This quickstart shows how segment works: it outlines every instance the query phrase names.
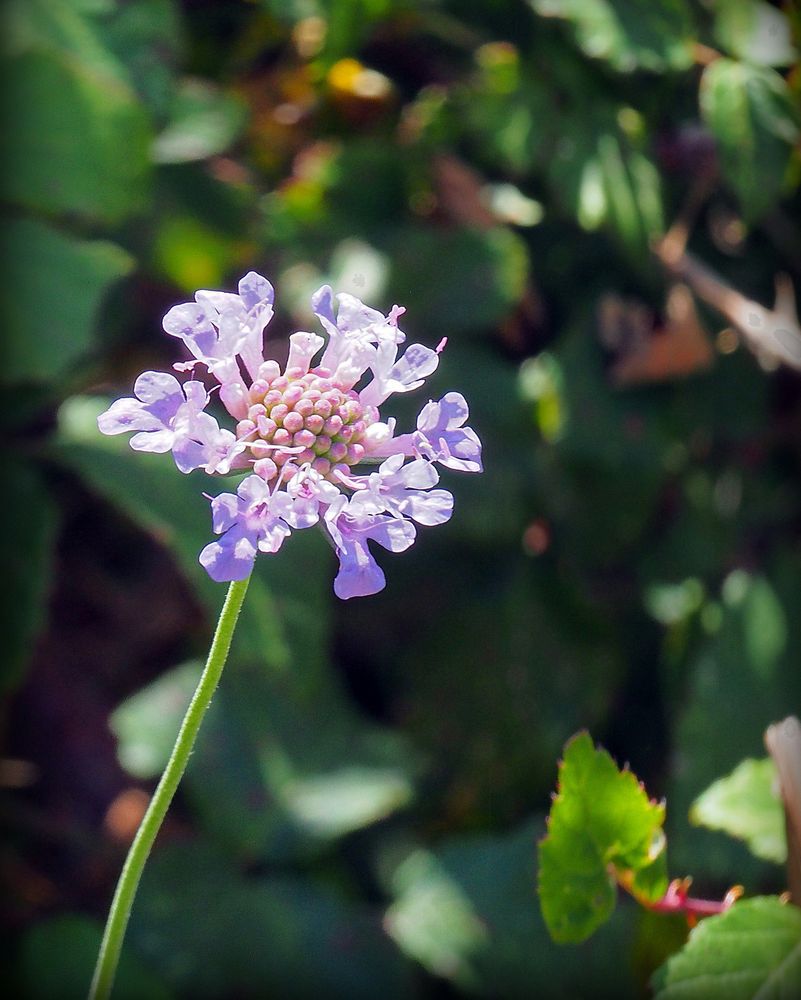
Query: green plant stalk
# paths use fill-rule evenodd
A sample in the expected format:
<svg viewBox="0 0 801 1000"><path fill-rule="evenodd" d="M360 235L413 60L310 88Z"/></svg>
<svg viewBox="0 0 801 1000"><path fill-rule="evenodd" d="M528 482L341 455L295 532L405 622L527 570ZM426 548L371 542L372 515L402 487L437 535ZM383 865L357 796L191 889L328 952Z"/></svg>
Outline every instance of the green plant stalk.
<svg viewBox="0 0 801 1000"><path fill-rule="evenodd" d="M143 870L157 835L185 770L203 719L216 689L228 656L235 627L249 583L248 578L230 584L215 632L206 664L181 726L171 755L130 848L117 885L107 921L89 994L89 1000L106 1000L111 994L128 920Z"/></svg>

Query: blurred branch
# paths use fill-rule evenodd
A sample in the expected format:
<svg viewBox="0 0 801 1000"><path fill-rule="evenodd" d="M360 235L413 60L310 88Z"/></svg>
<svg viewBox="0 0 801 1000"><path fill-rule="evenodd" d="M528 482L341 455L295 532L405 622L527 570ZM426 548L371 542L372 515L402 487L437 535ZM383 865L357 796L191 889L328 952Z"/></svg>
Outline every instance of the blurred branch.
<svg viewBox="0 0 801 1000"><path fill-rule="evenodd" d="M776 276L776 301L772 311L748 298L724 282L721 277L685 250L686 227L682 221L654 246L654 253L670 274L686 282L698 297L721 313L742 336L749 349L768 367L784 364L801 372L801 328L798 317L793 286L789 276L782 274Z"/></svg>
<svg viewBox="0 0 801 1000"><path fill-rule="evenodd" d="M780 722L770 725L765 734L765 744L774 761L778 770L781 794L784 805L787 836L787 858L788 884L792 902L801 907L801 722L793 715Z"/></svg>

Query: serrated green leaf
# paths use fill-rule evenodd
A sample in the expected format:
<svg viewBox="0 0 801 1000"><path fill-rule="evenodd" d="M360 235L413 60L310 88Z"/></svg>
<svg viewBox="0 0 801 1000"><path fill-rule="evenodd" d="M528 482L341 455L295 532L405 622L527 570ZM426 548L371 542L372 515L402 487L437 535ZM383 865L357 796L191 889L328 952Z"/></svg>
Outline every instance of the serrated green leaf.
<svg viewBox="0 0 801 1000"><path fill-rule="evenodd" d="M690 818L693 823L725 832L746 842L753 853L759 857L783 863L787 854L784 815L778 792L778 781L775 765L771 757L759 760L747 759L741 762L731 774L715 782L698 797L691 807Z"/></svg>
<svg viewBox="0 0 801 1000"><path fill-rule="evenodd" d="M57 377L72 367L91 346L98 309L109 286L131 270L134 261L120 247L108 242L76 239L38 221L15 219L6 223L0 237L0 248L5 264L3 291L4 303L4 330L0 379L4 382L45 382Z"/></svg>
<svg viewBox="0 0 801 1000"><path fill-rule="evenodd" d="M559 772L558 792L551 809L547 836L539 845L539 890L543 916L554 940L565 942L582 941L609 918L614 910L617 880L637 881L637 887L650 901L659 898L667 887L663 827L665 812L664 805L652 802L631 771L620 771L606 751L595 748L589 735L585 731L567 743ZM654 866L660 874L647 877L639 874Z"/></svg>
<svg viewBox="0 0 801 1000"><path fill-rule="evenodd" d="M542 16L566 19L571 25L578 45L587 57L605 60L620 72L629 72L639 68L657 71L686 68L691 62L692 20L689 9L684 0L660 0L659 4L648 0L529 0L535 11Z"/></svg>
<svg viewBox="0 0 801 1000"><path fill-rule="evenodd" d="M799 135L799 114L796 102L785 80L773 70L718 58L705 69L701 80L700 101L702 115L715 137L725 178L739 199L742 212L748 220L754 220L763 215L779 200L793 146Z"/></svg>
<svg viewBox="0 0 801 1000"><path fill-rule="evenodd" d="M703 920L692 932L686 946L658 970L654 978L655 1000L780 1000L801 995L801 909L782 902L776 897L758 897L737 902L726 913Z"/></svg>

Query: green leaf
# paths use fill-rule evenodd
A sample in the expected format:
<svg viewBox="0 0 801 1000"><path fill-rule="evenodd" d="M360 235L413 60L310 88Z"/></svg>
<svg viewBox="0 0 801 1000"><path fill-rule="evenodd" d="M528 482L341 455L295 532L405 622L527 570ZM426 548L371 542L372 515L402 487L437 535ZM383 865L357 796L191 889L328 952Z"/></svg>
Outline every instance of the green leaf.
<svg viewBox="0 0 801 1000"><path fill-rule="evenodd" d="M619 108L601 99L591 114L580 101L569 114L569 137L558 143L547 168L549 181L558 202L571 213L584 229L591 231L604 227L609 228L628 251L639 258L647 250L650 241L662 233L664 227L660 173L642 147L643 120L633 108Z"/></svg>
<svg viewBox="0 0 801 1000"><path fill-rule="evenodd" d="M157 163L183 163L201 160L225 151L241 132L246 122L246 110L241 101L222 92L212 84L204 80L190 78L183 81L175 95L170 122L154 141L153 156Z"/></svg>
<svg viewBox="0 0 801 1000"><path fill-rule="evenodd" d="M578 946L567 962L563 948L551 940L536 903L534 845L543 828L542 820L529 821L501 834L476 834L453 837L440 842L435 849L390 847L380 859L381 875L393 897L383 924L402 950L431 973L452 983L459 995L529 999L541 990L544 996L595 997L599 981L605 984L608 995L621 999L637 995L631 968L617 958L632 934L635 908L624 908L593 939Z"/></svg>
<svg viewBox="0 0 801 1000"><path fill-rule="evenodd" d="M693 823L725 832L746 842L753 853L759 857L782 863L786 860L787 853L784 814L778 791L778 780L775 765L771 757L758 760L748 759L741 762L731 774L715 782L698 797L691 808L690 818Z"/></svg>
<svg viewBox="0 0 801 1000"><path fill-rule="evenodd" d="M29 930L22 940L18 965L13 974L16 995L35 1000L83 1000L86 996L102 938L102 925L79 915L65 915L46 920ZM122 953L114 987L114 996L120 1000L140 1000L144 996L150 1000L168 1000L171 994L164 985L138 957L133 949L126 947Z"/></svg>
<svg viewBox="0 0 801 1000"><path fill-rule="evenodd" d="M764 0L717 0L714 9L714 35L721 47L733 56L758 65L778 67L789 66L798 58L798 52L793 44L789 20L784 12Z"/></svg>
<svg viewBox="0 0 801 1000"><path fill-rule="evenodd" d="M710 829L687 825L685 818L697 797L731 769L733 762L758 755L763 749L763 733L767 723L786 714L788 705L798 704L798 674L794 643L788 642L782 650L771 640L772 659L764 659L766 637L755 638L752 631L763 616L755 611L763 601L767 579L735 569L724 582L716 632L699 641L692 652L677 706L671 778L666 793L672 809L668 825L672 862L680 872L705 871L709 879L730 880L734 871L743 884L756 884L776 877L775 871L748 851L745 844ZM795 622L787 598L795 599L795 584L790 584L780 602L776 593L770 603L781 608L781 619L789 627Z"/></svg>
<svg viewBox="0 0 801 1000"><path fill-rule="evenodd" d="M742 212L749 221L756 220L770 210L780 198L793 146L799 135L799 115L796 102L785 80L774 70L718 58L705 69L701 80L700 103L702 116L715 137L725 178L739 200Z"/></svg>
<svg viewBox="0 0 801 1000"><path fill-rule="evenodd" d="M758 897L737 902L726 913L703 920L692 932L686 946L658 970L654 978L655 1000L751 1000L758 997L762 1000L778 1000L801 995L801 910L774 897Z"/></svg>
<svg viewBox="0 0 801 1000"><path fill-rule="evenodd" d="M12 54L3 61L2 95L4 119L15 141L8 143L5 158L6 198L15 204L52 214L75 213L95 222L116 223L143 208L148 190L150 129L147 116L132 90L122 67L100 42L87 21L64 0L54 0L50 3L12 4L6 16L6 49Z"/></svg>
<svg viewBox="0 0 801 1000"><path fill-rule="evenodd" d="M539 16L565 19L571 24L577 44L587 57L606 60L617 71L628 72L638 69L661 71L668 69L684 69L692 63L691 44L693 37L693 25L689 9L684 0L661 0L657 3L647 0L529 0Z"/></svg>
<svg viewBox="0 0 801 1000"><path fill-rule="evenodd" d="M292 730L302 734L306 720L274 677L265 676L264 671L237 664L229 667L202 730L184 782L185 793L198 809L206 830L233 852L247 857L284 856L302 847L304 851L383 819L410 801L412 790L399 748L379 732L349 721L342 708L328 707L328 721L318 724L313 748L307 740L292 739ZM136 778L154 778L163 770L203 666L194 661L172 669L118 706L109 722L117 738L120 763Z"/></svg>
<svg viewBox="0 0 801 1000"><path fill-rule="evenodd" d="M107 48L125 68L132 85L159 121L166 120L173 96L176 67L184 62L183 27L181 14L174 0L130 0L124 4L110 3L111 10L97 25L100 37Z"/></svg>
<svg viewBox="0 0 801 1000"><path fill-rule="evenodd" d="M182 720L199 680L204 666L201 661L191 661L171 670L123 702L110 716L109 724L117 740L117 752L120 763L130 774L139 779L155 778L161 774L169 758Z"/></svg>
<svg viewBox="0 0 801 1000"><path fill-rule="evenodd" d="M3 289L5 318L0 379L5 382L45 382L67 372L91 346L99 306L109 286L131 270L134 261L120 248L109 242L78 240L37 221L16 219L5 223L0 240L0 248L5 264Z"/></svg>
<svg viewBox="0 0 801 1000"><path fill-rule="evenodd" d="M4 452L2 459L5 468L13 471L6 475L4 490L5 511L4 526L0 541L2 548L0 560L9 581L13 581L13 601L10 587L0 609L0 633L3 637L4 653L2 671L0 675L0 691L12 688L19 682L30 658L37 633L43 623L47 604L56 524L56 511L43 478L32 464L20 461L19 457Z"/></svg>
<svg viewBox="0 0 801 1000"><path fill-rule="evenodd" d="M562 942L582 941L611 916L615 906L617 881L636 878L642 874L638 886L650 900L658 899L667 888L663 828L665 807L650 800L631 771L620 771L606 751L594 748L590 735L583 732L567 743L559 771L559 787L549 818L548 834L539 847L539 892L544 919L554 940ZM645 870L659 865L657 878Z"/></svg>

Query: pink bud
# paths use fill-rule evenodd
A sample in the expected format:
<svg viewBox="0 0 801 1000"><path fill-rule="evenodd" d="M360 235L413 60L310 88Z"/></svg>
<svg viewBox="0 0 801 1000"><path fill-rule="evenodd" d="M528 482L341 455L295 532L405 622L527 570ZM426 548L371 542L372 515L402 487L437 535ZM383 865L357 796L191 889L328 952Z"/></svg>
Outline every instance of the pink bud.
<svg viewBox="0 0 801 1000"><path fill-rule="evenodd" d="M275 463L271 458L267 457L255 461L253 467L253 471L262 478L268 481L274 478L277 473L277 467Z"/></svg>
<svg viewBox="0 0 801 1000"><path fill-rule="evenodd" d="M283 426L293 434L301 430L304 426L304 420L302 415L295 411L289 411L283 419Z"/></svg>
<svg viewBox="0 0 801 1000"><path fill-rule="evenodd" d="M307 448L311 448L318 440L315 434L308 430L302 429L293 435L292 441L293 446Z"/></svg>
<svg viewBox="0 0 801 1000"><path fill-rule="evenodd" d="M271 409L270 414L271 418L280 426L282 423L284 418L289 411L289 407L283 403L278 403Z"/></svg>
<svg viewBox="0 0 801 1000"><path fill-rule="evenodd" d="M248 394L251 402L255 403L260 402L271 386L269 384L266 380L258 379L251 384Z"/></svg>
<svg viewBox="0 0 801 1000"><path fill-rule="evenodd" d="M277 425L270 417L259 417L256 423L259 433L265 439L271 439L275 432Z"/></svg>

